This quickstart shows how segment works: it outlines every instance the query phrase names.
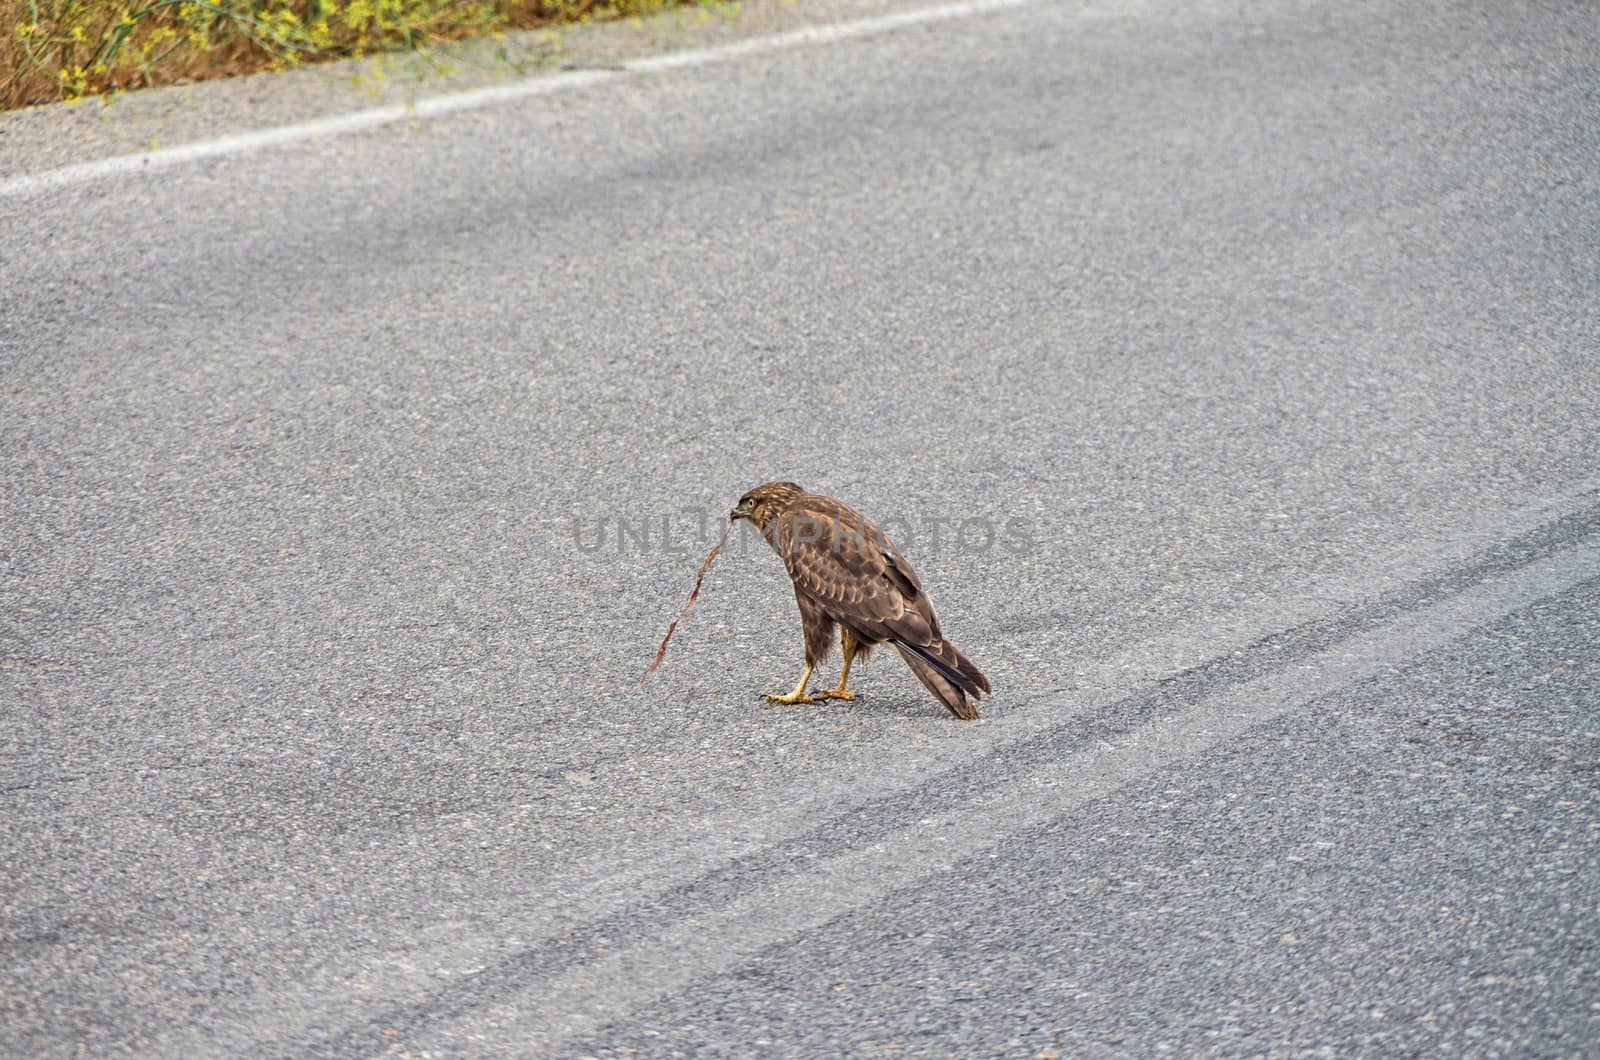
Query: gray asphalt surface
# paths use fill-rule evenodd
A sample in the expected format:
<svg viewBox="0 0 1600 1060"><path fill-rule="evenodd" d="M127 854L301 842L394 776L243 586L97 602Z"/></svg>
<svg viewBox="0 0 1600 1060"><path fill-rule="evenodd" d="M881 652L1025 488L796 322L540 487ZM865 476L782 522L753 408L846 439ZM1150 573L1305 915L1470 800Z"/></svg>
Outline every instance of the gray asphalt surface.
<svg viewBox="0 0 1600 1060"><path fill-rule="evenodd" d="M337 1055L1005 1054L1179 1050L1581 1054L1598 1039L1600 690L1595 654L1600 535L1600 14L1594 5L1046 4L607 83L511 105L0 202L0 1054L17 1055ZM995 683L982 723L950 721L891 656L871 663L857 703L782 709L756 701L798 676L798 620L777 560L737 538L642 696L631 691L709 542L698 521L773 476L835 494L898 527L949 632ZM963 539L936 518L975 518Z"/></svg>
<svg viewBox="0 0 1600 1060"><path fill-rule="evenodd" d="M760 956L605 1030L579 1049L597 1055L748 1055L757 1041L776 1055L823 1055L849 1049L884 1055L1086 1055L1102 1051L1186 1056L1218 1049L1255 1054L1336 1049L1378 1055L1585 1055L1600 1041L1600 1001L1593 990L1600 707L1593 656L1600 639L1600 584L1591 581L1475 632L1397 672L1317 700L1310 708L1031 831Z"/></svg>

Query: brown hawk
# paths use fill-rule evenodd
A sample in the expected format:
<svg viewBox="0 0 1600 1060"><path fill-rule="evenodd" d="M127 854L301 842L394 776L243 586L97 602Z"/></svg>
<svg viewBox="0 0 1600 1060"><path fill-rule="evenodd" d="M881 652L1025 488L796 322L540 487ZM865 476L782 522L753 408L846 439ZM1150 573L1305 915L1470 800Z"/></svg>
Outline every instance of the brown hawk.
<svg viewBox="0 0 1600 1060"><path fill-rule="evenodd" d="M805 671L791 693L766 695L768 701L789 704L856 698L846 687L851 665L857 655L864 659L877 644L890 643L924 686L959 719L976 719L979 713L972 701L991 691L988 679L953 644L943 638L931 601L923 592L918 577L899 550L875 524L835 498L809 493L793 482L779 481L757 486L742 497L730 516L751 520L782 559L793 582L803 629ZM805 688L814 670L831 651L835 624L839 625L843 664L838 686L808 695Z"/></svg>

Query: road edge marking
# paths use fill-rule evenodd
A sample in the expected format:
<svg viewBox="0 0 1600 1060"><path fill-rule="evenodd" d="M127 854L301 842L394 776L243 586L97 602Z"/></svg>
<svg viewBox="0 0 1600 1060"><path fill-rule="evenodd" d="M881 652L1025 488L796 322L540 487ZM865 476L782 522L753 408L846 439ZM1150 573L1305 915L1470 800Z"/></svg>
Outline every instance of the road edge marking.
<svg viewBox="0 0 1600 1060"><path fill-rule="evenodd" d="M1029 6L1042 0L960 0L960 2L778 32L708 47L679 50L621 62L614 67L554 72L483 88L421 98L409 104L395 104L336 114L173 146L63 166L0 180L0 198L19 197L118 177L148 173L197 161L242 155L279 146L331 138L396 123L482 109L622 79L628 75L653 74L720 63L783 50L874 35Z"/></svg>

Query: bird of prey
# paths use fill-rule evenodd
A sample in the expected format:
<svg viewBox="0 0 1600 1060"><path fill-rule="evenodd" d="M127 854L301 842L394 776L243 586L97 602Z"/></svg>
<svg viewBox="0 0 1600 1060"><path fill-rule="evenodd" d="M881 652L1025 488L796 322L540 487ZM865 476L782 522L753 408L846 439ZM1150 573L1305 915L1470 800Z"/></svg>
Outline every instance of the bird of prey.
<svg viewBox="0 0 1600 1060"><path fill-rule="evenodd" d="M740 499L730 517L750 520L782 559L793 582L803 630L805 670L792 692L763 697L782 704L811 703L826 699L856 699L846 686L852 662L885 641L893 646L921 683L956 717L967 721L979 717L974 701L991 688L985 675L942 635L934 610L910 564L883 532L861 514L834 498L811 493L792 482L776 481L753 488ZM831 651L835 625L839 625L843 664L838 686L809 695L805 690L814 670Z"/></svg>

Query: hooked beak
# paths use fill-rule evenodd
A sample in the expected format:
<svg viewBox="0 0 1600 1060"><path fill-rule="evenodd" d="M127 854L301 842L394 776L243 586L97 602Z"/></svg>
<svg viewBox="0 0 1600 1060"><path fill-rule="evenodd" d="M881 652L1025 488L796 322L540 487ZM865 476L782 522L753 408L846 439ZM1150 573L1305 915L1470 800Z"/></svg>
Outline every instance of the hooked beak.
<svg viewBox="0 0 1600 1060"><path fill-rule="evenodd" d="M746 504L741 504L730 512L730 520L736 520L742 518L748 518L753 506Z"/></svg>

